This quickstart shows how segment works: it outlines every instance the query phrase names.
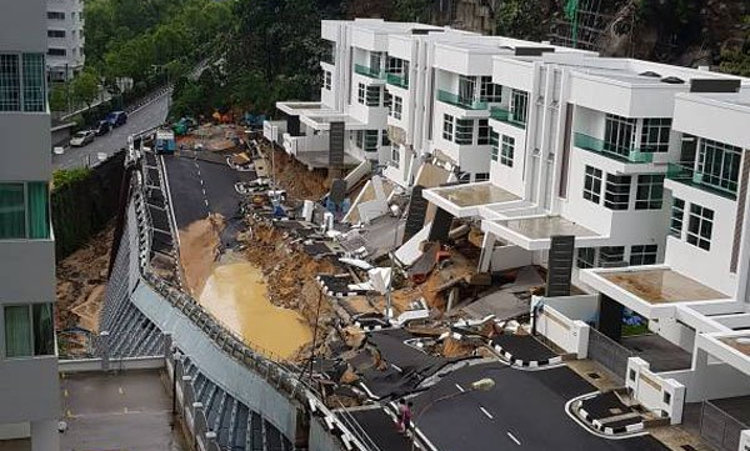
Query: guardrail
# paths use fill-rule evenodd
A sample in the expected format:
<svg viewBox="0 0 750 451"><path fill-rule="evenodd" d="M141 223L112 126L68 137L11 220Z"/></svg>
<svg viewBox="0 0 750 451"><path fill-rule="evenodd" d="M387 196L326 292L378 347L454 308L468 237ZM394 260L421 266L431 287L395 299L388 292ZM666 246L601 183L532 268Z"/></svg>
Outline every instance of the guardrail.
<svg viewBox="0 0 750 451"><path fill-rule="evenodd" d="M347 449L372 450L372 446L364 444L373 442L363 431L353 431L321 401L322 397L315 389L300 378L300 368L290 363L281 363L265 357L264 350L249 346L240 336L215 318L191 296L158 276L151 266L151 244L153 240L153 225L146 200L143 167L143 151L134 147L134 140L143 138L154 131L155 127L129 138L129 152L125 163L140 165L137 177L131 179L131 197L135 207L138 230L138 254L141 279L203 331L217 346L220 350L260 376L291 400L296 401L308 408L310 412L322 418L331 433L337 434ZM172 224L168 196L163 192L167 213ZM165 188L161 171L159 171L162 192ZM175 254L179 251L174 249Z"/></svg>

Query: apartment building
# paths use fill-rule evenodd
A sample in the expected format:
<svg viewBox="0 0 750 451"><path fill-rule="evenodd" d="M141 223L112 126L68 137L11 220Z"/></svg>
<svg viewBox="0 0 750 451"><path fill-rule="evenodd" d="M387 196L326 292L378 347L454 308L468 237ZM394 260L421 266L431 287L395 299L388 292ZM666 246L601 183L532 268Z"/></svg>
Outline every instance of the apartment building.
<svg viewBox="0 0 750 451"><path fill-rule="evenodd" d="M49 182L51 175L50 117L47 102L45 67L47 44L45 15L46 5L43 0L28 0L5 7L0 18L0 401L0 440L31 440L31 450L45 451L58 449L57 421L59 409L56 347L53 310L55 297L54 242L49 211Z"/></svg>
<svg viewBox="0 0 750 451"><path fill-rule="evenodd" d="M84 19L83 14L84 4L83 0L47 0L47 68L50 79L54 81L63 81L72 77L84 67L85 59L84 46L85 42L84 31Z"/></svg>

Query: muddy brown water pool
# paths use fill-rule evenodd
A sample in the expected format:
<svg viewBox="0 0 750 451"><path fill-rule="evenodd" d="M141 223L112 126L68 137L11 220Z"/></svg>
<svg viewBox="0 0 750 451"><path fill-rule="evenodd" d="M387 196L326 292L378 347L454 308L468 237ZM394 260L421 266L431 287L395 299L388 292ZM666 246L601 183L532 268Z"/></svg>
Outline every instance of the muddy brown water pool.
<svg viewBox="0 0 750 451"><path fill-rule="evenodd" d="M312 332L299 313L295 311L275 306L268 300L266 286L262 273L258 268L248 262L222 259L213 269L204 286L198 301L224 324L242 337L248 346L284 359L292 357L299 348L312 340Z"/></svg>

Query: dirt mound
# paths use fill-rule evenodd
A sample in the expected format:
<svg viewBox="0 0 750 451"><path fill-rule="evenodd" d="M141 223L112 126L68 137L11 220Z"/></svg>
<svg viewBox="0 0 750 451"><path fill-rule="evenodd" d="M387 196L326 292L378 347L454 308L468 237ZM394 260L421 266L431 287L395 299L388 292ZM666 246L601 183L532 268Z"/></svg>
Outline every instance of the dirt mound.
<svg viewBox="0 0 750 451"><path fill-rule="evenodd" d="M220 232L223 227L223 219L221 215L213 214L207 218L193 222L187 228L179 231L180 243L180 259L186 285L193 296L199 296L203 287L211 272L219 252Z"/></svg>
<svg viewBox="0 0 750 451"><path fill-rule="evenodd" d="M270 172L272 165L274 170L276 182L287 191L291 198L296 199L308 199L315 200L321 198L329 189L326 170L322 169L310 171L307 168L285 152L280 150L272 150L271 144L264 141L261 144L261 149L267 160ZM270 156L273 151L273 158Z"/></svg>
<svg viewBox="0 0 750 451"><path fill-rule="evenodd" d="M56 291L57 303L56 313L58 331L74 327L80 327L94 332L98 332L99 320L99 313L103 303L106 287L109 258L114 232L114 224L110 224L101 232L92 238L80 249L61 261L57 265L57 287Z"/></svg>

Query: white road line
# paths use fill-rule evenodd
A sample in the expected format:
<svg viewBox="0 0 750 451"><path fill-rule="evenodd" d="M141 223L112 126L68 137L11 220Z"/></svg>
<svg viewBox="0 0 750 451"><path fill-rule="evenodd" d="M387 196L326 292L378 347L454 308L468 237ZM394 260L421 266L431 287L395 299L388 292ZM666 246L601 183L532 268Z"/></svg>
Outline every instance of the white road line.
<svg viewBox="0 0 750 451"><path fill-rule="evenodd" d="M456 383L455 385L457 389L461 392L465 392L465 388L464 390L460 385Z"/></svg>
<svg viewBox="0 0 750 451"><path fill-rule="evenodd" d="M485 407L480 406L479 409L491 420L495 418L484 408Z"/></svg>
<svg viewBox="0 0 750 451"><path fill-rule="evenodd" d="M521 446L521 442L509 431L505 433L507 434L507 436L519 446Z"/></svg>

